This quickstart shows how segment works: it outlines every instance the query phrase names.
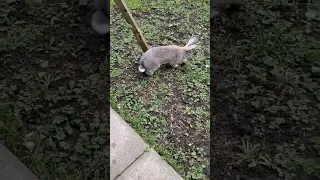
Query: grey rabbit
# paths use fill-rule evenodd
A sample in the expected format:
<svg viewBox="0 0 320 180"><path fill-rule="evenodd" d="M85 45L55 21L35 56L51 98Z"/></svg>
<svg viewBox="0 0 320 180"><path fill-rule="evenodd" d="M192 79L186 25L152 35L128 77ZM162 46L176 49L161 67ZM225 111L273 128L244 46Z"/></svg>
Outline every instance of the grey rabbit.
<svg viewBox="0 0 320 180"><path fill-rule="evenodd" d="M186 63L189 58L188 51L192 50L192 49L196 48L196 44L199 40L197 36L192 36L189 40L185 46L170 45L166 46L161 46L153 47L149 49L144 53L140 59L139 64L139 68L137 69L141 72L145 72L147 75L151 76L161 65L165 64L169 64L173 67L178 67L181 63Z"/></svg>
<svg viewBox="0 0 320 180"><path fill-rule="evenodd" d="M110 29L110 17L109 19L110 13L110 1L108 0L95 0L93 3L93 5L96 10L92 17L91 24L94 30L100 34L104 34L109 33Z"/></svg>

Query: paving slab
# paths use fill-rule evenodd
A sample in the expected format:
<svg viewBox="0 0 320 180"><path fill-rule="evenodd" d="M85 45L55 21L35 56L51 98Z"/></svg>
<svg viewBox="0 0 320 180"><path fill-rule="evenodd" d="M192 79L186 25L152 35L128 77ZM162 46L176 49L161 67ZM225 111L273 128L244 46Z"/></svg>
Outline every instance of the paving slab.
<svg viewBox="0 0 320 180"><path fill-rule="evenodd" d="M20 161L15 155L11 153L9 149L7 149L4 145L0 143L0 180L37 180L37 177Z"/></svg>
<svg viewBox="0 0 320 180"><path fill-rule="evenodd" d="M147 145L144 141L125 121L110 107L110 179L113 180L118 176L137 159L143 154L147 147Z"/></svg>
<svg viewBox="0 0 320 180"><path fill-rule="evenodd" d="M159 154L153 149L152 148L147 152L146 152L121 174L116 180L183 180L183 179L167 162L163 160Z"/></svg>

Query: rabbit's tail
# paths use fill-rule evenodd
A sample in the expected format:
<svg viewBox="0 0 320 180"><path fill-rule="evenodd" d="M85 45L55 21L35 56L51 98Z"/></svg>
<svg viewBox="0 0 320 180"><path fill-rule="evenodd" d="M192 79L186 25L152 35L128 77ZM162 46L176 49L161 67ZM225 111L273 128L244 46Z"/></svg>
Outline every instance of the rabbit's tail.
<svg viewBox="0 0 320 180"><path fill-rule="evenodd" d="M192 37L191 37L187 44L183 47L186 51L189 51L197 47L196 43L197 43L199 39L197 38L199 37L194 36Z"/></svg>
<svg viewBox="0 0 320 180"><path fill-rule="evenodd" d="M140 64L138 68L139 71L141 72L145 72L145 70L146 70L142 64Z"/></svg>

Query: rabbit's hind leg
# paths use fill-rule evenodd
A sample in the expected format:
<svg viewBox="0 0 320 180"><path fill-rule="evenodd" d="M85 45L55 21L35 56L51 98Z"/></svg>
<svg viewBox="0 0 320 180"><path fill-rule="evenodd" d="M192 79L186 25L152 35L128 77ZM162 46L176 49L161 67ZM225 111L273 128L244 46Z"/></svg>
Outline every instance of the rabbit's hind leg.
<svg viewBox="0 0 320 180"><path fill-rule="evenodd" d="M182 59L178 64L177 66L180 65L187 63L187 59Z"/></svg>
<svg viewBox="0 0 320 180"><path fill-rule="evenodd" d="M154 74L154 73L160 66L160 64L154 64L154 67L147 69L146 69L145 73L150 76Z"/></svg>
<svg viewBox="0 0 320 180"><path fill-rule="evenodd" d="M152 76L154 72L155 71L145 71L146 74L150 76Z"/></svg>
<svg viewBox="0 0 320 180"><path fill-rule="evenodd" d="M187 58L186 58L182 60L182 63L186 63L187 62Z"/></svg>

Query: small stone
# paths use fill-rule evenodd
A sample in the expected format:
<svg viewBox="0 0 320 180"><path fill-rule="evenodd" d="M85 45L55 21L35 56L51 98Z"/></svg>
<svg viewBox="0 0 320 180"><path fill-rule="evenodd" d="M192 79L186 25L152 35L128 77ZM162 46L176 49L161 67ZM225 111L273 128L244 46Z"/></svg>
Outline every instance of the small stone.
<svg viewBox="0 0 320 180"><path fill-rule="evenodd" d="M43 68L47 68L48 66L48 61L44 61L43 64L42 62L40 66Z"/></svg>
<svg viewBox="0 0 320 180"><path fill-rule="evenodd" d="M316 16L316 12L314 10L310 9L305 13L305 16L309 19L314 19Z"/></svg>
<svg viewBox="0 0 320 180"><path fill-rule="evenodd" d="M34 143L30 141L26 142L24 144L27 149L30 150L34 149L35 143Z"/></svg>

